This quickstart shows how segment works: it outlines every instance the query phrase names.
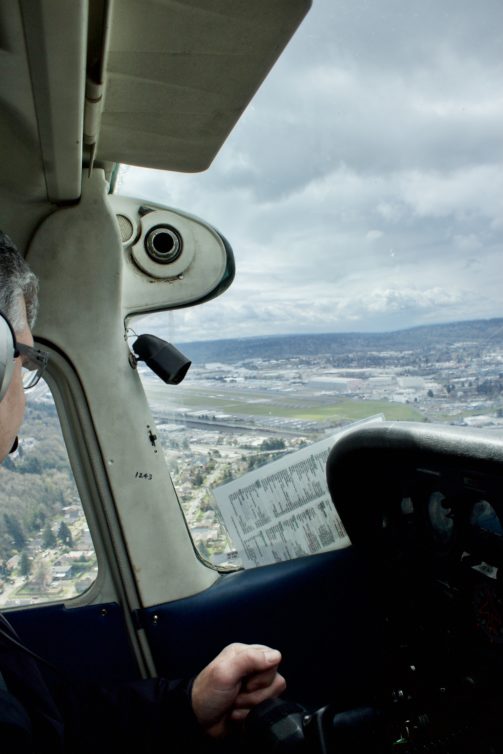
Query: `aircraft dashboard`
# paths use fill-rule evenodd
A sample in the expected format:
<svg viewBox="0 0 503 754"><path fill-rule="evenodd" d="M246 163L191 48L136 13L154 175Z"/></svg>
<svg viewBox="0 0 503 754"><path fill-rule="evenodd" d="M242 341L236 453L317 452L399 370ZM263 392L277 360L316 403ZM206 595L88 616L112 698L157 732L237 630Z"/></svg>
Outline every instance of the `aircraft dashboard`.
<svg viewBox="0 0 503 754"><path fill-rule="evenodd" d="M361 429L343 439L340 448L335 447L328 462L327 475L333 499L354 545L363 549L375 570L375 588L381 596L386 624L388 679L384 680L378 705L388 725L382 750L449 752L503 752L503 610L503 440L498 432L432 425L387 423L380 427Z"/></svg>
<svg viewBox="0 0 503 754"><path fill-rule="evenodd" d="M395 507L389 508L384 518L381 545L390 589L402 612L406 609L413 623L443 636L448 643L442 650L451 654L459 643L464 656L467 652L490 656L492 664L498 660L503 643L503 500L499 499L492 479L479 476L475 486L473 477L461 472L457 478L451 473L446 477L439 469L419 467L415 472L415 478L408 480L408 490Z"/></svg>
<svg viewBox="0 0 503 754"><path fill-rule="evenodd" d="M298 718L304 748L298 751L340 754L363 751L386 754L399 751L405 754L420 752L468 754L503 753L503 439L498 433L432 425L384 423L355 429L336 443L327 462L327 478L331 496L353 544L369 562L369 578L381 604L384 627L382 651L386 670L372 698L360 698L352 707L332 704ZM379 628L369 621L368 632Z"/></svg>

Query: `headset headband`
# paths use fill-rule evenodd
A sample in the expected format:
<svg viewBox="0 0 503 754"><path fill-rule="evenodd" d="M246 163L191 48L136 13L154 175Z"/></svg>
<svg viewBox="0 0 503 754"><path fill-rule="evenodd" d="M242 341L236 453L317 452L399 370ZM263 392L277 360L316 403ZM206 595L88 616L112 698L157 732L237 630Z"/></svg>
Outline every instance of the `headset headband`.
<svg viewBox="0 0 503 754"><path fill-rule="evenodd" d="M3 399L11 381L14 365L14 360L17 354L15 333L9 318L0 310L0 401Z"/></svg>

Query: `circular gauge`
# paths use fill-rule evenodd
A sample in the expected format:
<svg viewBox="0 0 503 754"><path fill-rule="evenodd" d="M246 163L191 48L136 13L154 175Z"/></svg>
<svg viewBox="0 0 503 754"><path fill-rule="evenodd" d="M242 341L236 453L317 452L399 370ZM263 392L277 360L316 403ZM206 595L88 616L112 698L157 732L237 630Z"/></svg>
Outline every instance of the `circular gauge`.
<svg viewBox="0 0 503 754"><path fill-rule="evenodd" d="M488 583L480 583L474 591L472 597L472 604L475 615L475 626L479 634L487 641L493 644L503 644L503 601L502 597L498 592L495 585Z"/></svg>
<svg viewBox="0 0 503 754"><path fill-rule="evenodd" d="M433 492L430 497L428 503L428 514L433 533L434 538L439 544L446 545L450 542L454 533L454 520L451 507L446 498L441 492Z"/></svg>
<svg viewBox="0 0 503 754"><path fill-rule="evenodd" d="M470 525L475 528L499 535L503 535L503 529L499 518L493 506L487 500L480 500L473 505L470 517Z"/></svg>

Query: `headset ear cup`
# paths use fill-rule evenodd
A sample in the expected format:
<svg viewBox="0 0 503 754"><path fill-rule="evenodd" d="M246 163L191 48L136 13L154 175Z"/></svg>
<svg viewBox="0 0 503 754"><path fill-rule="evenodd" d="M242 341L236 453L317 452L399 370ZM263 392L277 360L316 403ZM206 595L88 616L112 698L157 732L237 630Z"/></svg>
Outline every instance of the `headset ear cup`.
<svg viewBox="0 0 503 754"><path fill-rule="evenodd" d="M16 342L13 329L7 317L0 311L0 401L2 400L9 386L11 380L14 367L14 358L16 347Z"/></svg>

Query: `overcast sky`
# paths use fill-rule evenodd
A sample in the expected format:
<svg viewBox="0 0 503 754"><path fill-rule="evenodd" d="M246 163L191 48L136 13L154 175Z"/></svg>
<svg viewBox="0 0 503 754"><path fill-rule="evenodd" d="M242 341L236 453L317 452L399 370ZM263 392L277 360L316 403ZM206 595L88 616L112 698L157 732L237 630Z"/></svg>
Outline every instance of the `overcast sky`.
<svg viewBox="0 0 503 754"><path fill-rule="evenodd" d="M493 0L314 0L312 9L208 171L197 175L173 174L129 167L122 173L119 192L155 201L199 215L220 230L233 245L238 271L230 289L215 301L169 315L170 339L182 341L267 334L391 330L415 325L503 315L503 1Z"/></svg>

